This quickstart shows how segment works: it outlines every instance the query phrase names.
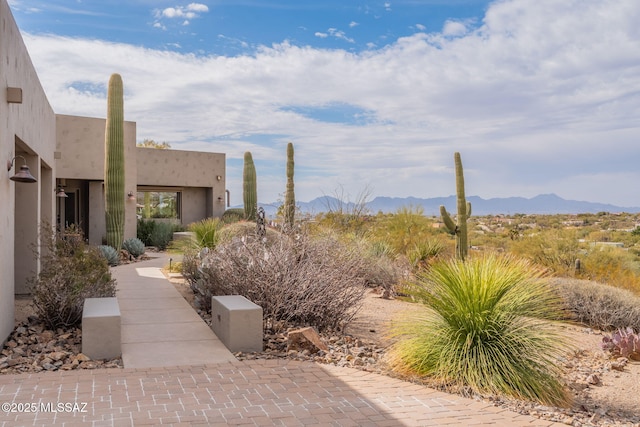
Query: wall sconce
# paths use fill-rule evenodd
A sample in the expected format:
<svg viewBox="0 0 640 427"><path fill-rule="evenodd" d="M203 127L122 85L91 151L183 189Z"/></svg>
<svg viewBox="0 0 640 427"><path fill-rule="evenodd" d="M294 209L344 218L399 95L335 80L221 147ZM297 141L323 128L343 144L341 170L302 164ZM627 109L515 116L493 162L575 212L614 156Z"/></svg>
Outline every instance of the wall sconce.
<svg viewBox="0 0 640 427"><path fill-rule="evenodd" d="M60 186L56 189L54 189L55 194L56 192L56 197L61 198L68 198L68 196L62 187L63 186Z"/></svg>
<svg viewBox="0 0 640 427"><path fill-rule="evenodd" d="M131 191L129 191L128 194L128 200L133 201L137 200L136 195Z"/></svg>
<svg viewBox="0 0 640 427"><path fill-rule="evenodd" d="M217 175L216 177L217 181L221 181L222 177L223 176Z"/></svg>
<svg viewBox="0 0 640 427"><path fill-rule="evenodd" d="M224 201L223 197L219 197L217 198L218 202L223 202Z"/></svg>
<svg viewBox="0 0 640 427"><path fill-rule="evenodd" d="M26 163L26 159L22 156L19 155L14 157L14 158L7 162L7 170L10 171L14 164L15 159L19 157L23 160L24 164L20 167L20 171L13 176L9 179L18 182L33 183L37 182L37 179L31 175L30 170Z"/></svg>

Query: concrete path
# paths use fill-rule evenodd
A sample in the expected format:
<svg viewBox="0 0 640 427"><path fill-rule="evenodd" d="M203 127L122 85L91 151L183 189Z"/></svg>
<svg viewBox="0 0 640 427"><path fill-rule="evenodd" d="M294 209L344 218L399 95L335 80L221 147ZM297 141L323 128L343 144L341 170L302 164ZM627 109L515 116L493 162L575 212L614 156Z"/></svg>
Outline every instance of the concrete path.
<svg viewBox="0 0 640 427"><path fill-rule="evenodd" d="M103 427L148 426L164 425L175 426L448 426L562 426L494 407L490 404L444 393L389 377L348 368L285 360L256 360L240 362L233 357L159 270L169 260L163 257L149 261L117 267L113 272L118 281L118 298L121 310L124 369L77 370L0 376L0 427L28 426Z"/></svg>
<svg viewBox="0 0 640 427"><path fill-rule="evenodd" d="M155 258L145 262L122 265L112 269L112 274L117 282L117 297L121 313L121 324L122 360L125 368L145 368L210 364L235 361L236 359L189 304L159 270L169 264L169 257L165 254L151 254Z"/></svg>

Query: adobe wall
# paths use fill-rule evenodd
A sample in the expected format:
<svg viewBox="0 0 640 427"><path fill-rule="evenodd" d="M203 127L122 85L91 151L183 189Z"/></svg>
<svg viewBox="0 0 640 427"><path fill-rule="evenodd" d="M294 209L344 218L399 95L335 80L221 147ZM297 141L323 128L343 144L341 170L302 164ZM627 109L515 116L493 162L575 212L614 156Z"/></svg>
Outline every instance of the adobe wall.
<svg viewBox="0 0 640 427"><path fill-rule="evenodd" d="M48 101L6 0L0 0L0 98L0 162L3 166L17 154L25 157L31 173L37 179L38 183L19 183L9 180L24 162L19 157L11 171L0 173L0 261L0 342L4 341L14 327L14 293L27 293L26 282L27 278L37 273L39 265L32 253L31 246L38 243L38 230L43 219L52 222L55 214L53 195L55 132L55 115ZM22 103L8 103L7 87L22 89Z"/></svg>

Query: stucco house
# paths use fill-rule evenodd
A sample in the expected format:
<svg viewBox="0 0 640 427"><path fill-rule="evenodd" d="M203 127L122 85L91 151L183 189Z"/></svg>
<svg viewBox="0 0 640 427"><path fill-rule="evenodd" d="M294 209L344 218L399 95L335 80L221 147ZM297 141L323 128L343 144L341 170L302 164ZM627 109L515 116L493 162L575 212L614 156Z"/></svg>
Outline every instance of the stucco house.
<svg viewBox="0 0 640 427"><path fill-rule="evenodd" d="M75 224L82 228L90 243L101 244L105 233L104 196L103 192L105 119L55 114L45 94L6 0L0 0L0 153L7 167L7 173L0 177L0 311L0 342L4 342L13 329L15 295L27 293L26 280L39 271L39 263L32 250L38 243L40 226L44 223L64 225ZM225 209L225 154L215 153L163 150L136 147L136 122L125 121L125 238L135 237L139 207L136 200L145 192L171 195L173 220L186 225L204 218L221 216ZM16 175L26 172L25 165L36 182L15 181ZM118 70L105 70L105 83L111 73Z"/></svg>

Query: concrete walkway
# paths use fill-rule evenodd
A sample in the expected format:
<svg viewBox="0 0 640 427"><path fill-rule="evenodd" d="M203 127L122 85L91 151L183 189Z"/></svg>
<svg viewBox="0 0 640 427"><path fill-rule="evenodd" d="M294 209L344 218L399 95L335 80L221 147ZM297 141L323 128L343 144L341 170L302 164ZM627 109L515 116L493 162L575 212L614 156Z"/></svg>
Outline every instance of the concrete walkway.
<svg viewBox="0 0 640 427"><path fill-rule="evenodd" d="M235 361L236 359L189 304L159 270L169 264L169 257L165 254L153 254L154 258L145 262L122 265L112 269L112 274L117 282L117 297L121 313L121 324L122 360L125 368L145 368L210 364Z"/></svg>
<svg viewBox="0 0 640 427"><path fill-rule="evenodd" d="M230 354L159 270L168 260L164 257L145 262L117 267L113 272L118 281L118 298L121 308L124 369L77 370L0 376L0 427L29 426L79 426L108 427L169 425L176 426L433 426L562 426L498 408L489 404L451 395L389 377L348 368L285 360L258 360L239 362Z"/></svg>

